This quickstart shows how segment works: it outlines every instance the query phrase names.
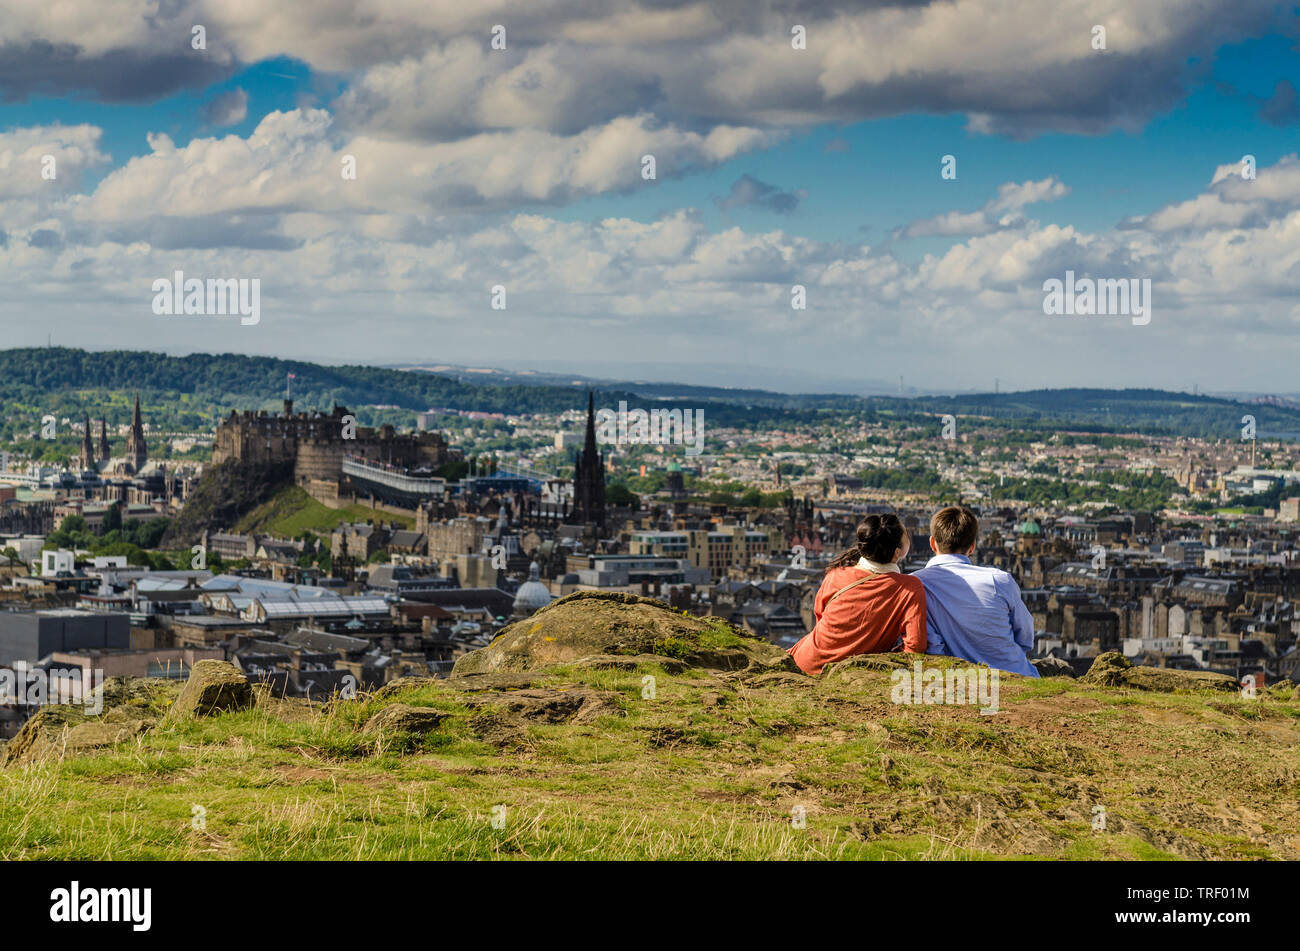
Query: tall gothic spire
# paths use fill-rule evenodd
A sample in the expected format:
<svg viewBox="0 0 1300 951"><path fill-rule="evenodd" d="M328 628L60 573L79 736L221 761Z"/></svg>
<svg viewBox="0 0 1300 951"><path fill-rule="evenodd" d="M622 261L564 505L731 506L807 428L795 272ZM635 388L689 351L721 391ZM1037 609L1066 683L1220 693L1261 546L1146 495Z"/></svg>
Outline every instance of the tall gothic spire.
<svg viewBox="0 0 1300 951"><path fill-rule="evenodd" d="M597 448L594 406L594 392L589 390L589 401L584 446L577 456L574 478L574 510L577 521L584 524L589 522L603 531L605 524L604 458Z"/></svg>
<svg viewBox="0 0 1300 951"><path fill-rule="evenodd" d="M84 418L84 432L80 459L82 470L92 469L96 467L96 459L93 446L91 432L91 425L89 416L87 413Z"/></svg>
<svg viewBox="0 0 1300 951"><path fill-rule="evenodd" d="M597 450L595 422L594 419L594 391L589 391L589 400L588 413L586 425L584 448L584 453L594 454Z"/></svg>
<svg viewBox="0 0 1300 951"><path fill-rule="evenodd" d="M127 439L126 458L132 472L137 473L142 470L148 458L147 447L144 434L139 397L137 393L135 400L131 429Z"/></svg>

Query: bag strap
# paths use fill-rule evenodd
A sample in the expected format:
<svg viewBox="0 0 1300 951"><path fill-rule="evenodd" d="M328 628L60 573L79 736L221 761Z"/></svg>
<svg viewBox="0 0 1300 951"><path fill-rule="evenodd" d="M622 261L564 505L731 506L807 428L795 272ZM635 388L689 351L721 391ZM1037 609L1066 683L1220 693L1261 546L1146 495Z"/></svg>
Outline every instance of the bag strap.
<svg viewBox="0 0 1300 951"><path fill-rule="evenodd" d="M875 575L869 574L864 577L841 588L827 601L827 607L838 597L845 592L871 579Z"/></svg>

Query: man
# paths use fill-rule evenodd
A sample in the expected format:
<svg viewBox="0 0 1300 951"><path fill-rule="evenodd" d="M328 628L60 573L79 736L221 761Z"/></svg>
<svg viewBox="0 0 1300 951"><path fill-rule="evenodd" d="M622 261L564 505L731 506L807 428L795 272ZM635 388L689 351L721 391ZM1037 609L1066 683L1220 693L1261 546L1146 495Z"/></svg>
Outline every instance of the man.
<svg viewBox="0 0 1300 951"><path fill-rule="evenodd" d="M951 506L938 511L931 520L930 545L935 554L915 575L922 581L927 597L927 653L954 656L1006 671L1032 677L1040 676L1025 655L1034 644L1033 619L1021 598L1019 587L1010 574L997 568L973 565L970 559L975 550L979 527L977 517L965 507Z"/></svg>

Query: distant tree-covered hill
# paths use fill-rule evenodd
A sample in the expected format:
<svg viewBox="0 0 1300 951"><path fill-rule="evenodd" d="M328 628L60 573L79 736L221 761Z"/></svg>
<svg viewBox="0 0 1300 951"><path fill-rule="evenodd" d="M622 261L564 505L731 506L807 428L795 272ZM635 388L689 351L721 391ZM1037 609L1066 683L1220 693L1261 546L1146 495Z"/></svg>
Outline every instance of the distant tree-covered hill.
<svg viewBox="0 0 1300 951"><path fill-rule="evenodd" d="M154 430L206 430L232 409L276 409L284 396L287 375L293 373L292 394L298 407L327 409L337 402L355 410L363 423L375 418L365 407L388 406L410 414L432 407L506 413L558 412L586 406L586 387L579 385L492 383L460 374L361 366L327 366L301 361L233 354L195 354L180 356L131 351L90 352L68 348L31 348L0 351L0 398L7 410L0 418L0 438L15 439L44 412L76 420L84 413L107 417L111 426L128 421L133 393L140 392ZM832 428L850 420L931 426L938 414L985 417L1009 430L1123 432L1237 439L1244 414L1253 415L1260 437L1300 435L1300 409L1149 389L1114 390L1070 389L912 398L806 395L669 384L628 383L596 387L596 405L614 407L623 399L632 407L687 406L705 410L705 425L779 427L784 424L821 422Z"/></svg>
<svg viewBox="0 0 1300 951"><path fill-rule="evenodd" d="M1253 415L1258 438L1300 438L1300 410L1282 406L1151 389L1114 390L1069 388L1008 393L916 398L908 402L919 411L983 416L1025 424L1029 428L1068 428L1096 432L1135 431L1153 435L1181 435L1214 438L1240 438L1244 416Z"/></svg>
<svg viewBox="0 0 1300 951"><path fill-rule="evenodd" d="M394 406L413 414L431 407L505 413L552 413L586 407L586 388L554 385L486 384L449 375L355 365L331 366L277 358L229 354L193 354L179 357L147 352L123 351L89 352L65 347L0 350L0 400L12 408L78 418L84 412L107 415L112 425L129 419L130 405L119 394L140 392L156 428L195 429L209 427L232 409L276 409L283 398L289 373L294 375L291 392L297 407L327 409L337 402L358 411L359 421L369 422L365 406ZM691 400L677 405L710 407L706 422L713 425L747 422L773 424L812 417L815 410L784 394L767 394L762 406L736 401ZM597 405L615 407L621 399L633 406L665 405L663 398L652 404L630 389L597 388Z"/></svg>

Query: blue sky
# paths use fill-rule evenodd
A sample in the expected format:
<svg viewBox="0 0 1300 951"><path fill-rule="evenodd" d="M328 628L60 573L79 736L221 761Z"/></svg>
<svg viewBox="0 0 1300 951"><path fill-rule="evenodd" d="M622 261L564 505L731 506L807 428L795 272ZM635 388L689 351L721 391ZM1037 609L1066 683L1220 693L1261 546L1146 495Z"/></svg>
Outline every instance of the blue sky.
<svg viewBox="0 0 1300 951"><path fill-rule="evenodd" d="M263 352L328 361L498 363L745 385L893 387L899 366L943 365L944 389L978 388L995 375L1008 387L1095 385L1249 390L1291 392L1300 269L1289 245L1300 237L1297 9L1273 3L1061 2L1056 23L1039 23L1028 0L927 4L847 3L808 21L808 49L789 49L790 14L779 0L724 14L707 4L552 2L544 10L495 1L476 11L394 11L381 4L285 4L278 14L246 18L207 0L185 0L159 18L145 0L124 0L112 9L86 2L80 25L25 9L0 27L0 157L6 177L0 270L10 341L165 349ZM1043 281L1068 270L1097 278L1152 279L1155 319L1141 331L1125 320L1051 321L1042 314ZM179 268L192 276L258 279L263 301L256 323L162 317L149 311L149 285ZM67 170L56 184L32 175L46 154ZM657 152L659 178L641 181L638 157ZM1229 167L1253 154L1259 178L1246 182ZM189 49L190 23L206 23L208 49ZM515 302L498 312L485 302L499 283ZM1108 25L1107 49L1089 48L1094 20ZM489 45L495 22L511 31L506 51ZM359 160L355 182L335 174L347 155ZM808 310L789 307L793 284L807 288ZM44 66L35 53L51 43L68 52ZM939 178L943 155L957 157L956 180ZM1228 369L1215 361L1225 350L1240 355Z"/></svg>

